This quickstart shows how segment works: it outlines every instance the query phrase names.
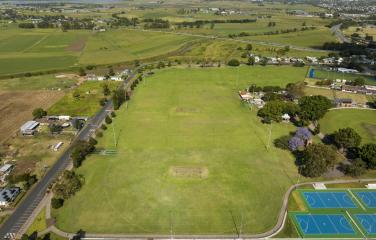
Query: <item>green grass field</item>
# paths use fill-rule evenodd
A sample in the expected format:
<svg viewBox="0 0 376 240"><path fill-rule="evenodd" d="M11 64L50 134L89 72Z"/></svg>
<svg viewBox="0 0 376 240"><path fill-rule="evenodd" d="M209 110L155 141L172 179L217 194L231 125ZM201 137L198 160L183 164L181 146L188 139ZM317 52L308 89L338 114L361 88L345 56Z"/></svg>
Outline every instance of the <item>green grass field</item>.
<svg viewBox="0 0 376 240"><path fill-rule="evenodd" d="M10 91L14 90L37 90L58 89L66 89L72 86L76 83L76 79L64 78L58 78L54 75L42 75L40 76L26 77L16 78L4 79L0 79L0 90Z"/></svg>
<svg viewBox="0 0 376 240"><path fill-rule="evenodd" d="M322 132L327 134L332 133L340 128L350 127L355 129L362 138L362 144L376 141L376 112L371 110L342 109L340 110L333 110L328 112L325 116L320 122Z"/></svg>
<svg viewBox="0 0 376 240"><path fill-rule="evenodd" d="M58 115L81 116L85 116L89 117L94 115L101 107L99 103L100 99L104 97L103 93L102 86L105 83L101 81L89 81L82 84L74 90L67 94L61 99L47 110L49 115ZM113 82L109 81L108 84L111 90L114 90L118 86L119 82ZM74 93L79 93L79 98L74 97Z"/></svg>
<svg viewBox="0 0 376 240"><path fill-rule="evenodd" d="M113 133L110 126L100 141L98 148L117 149L117 155L111 156L91 155L77 172L85 176L85 184L81 191L66 202L63 208L53 213L57 218L57 227L69 231L76 231L81 228L88 232L113 233L154 233L169 234L172 223L174 234L193 233L234 233L243 218L243 233L258 233L268 230L275 224L280 208L283 195L289 186L296 181L297 173L293 158L289 152L270 147L267 151L269 126L261 124L260 120L248 106L241 103L236 91L253 83L264 85L273 84L283 86L289 82L301 81L305 73L301 68L279 67L241 67L238 88L236 88L236 68L204 69L197 68L187 69L176 68L157 71L155 75L147 78L138 86L127 108L123 106L114 120L115 138L118 142L116 147ZM294 127L288 124L275 124L272 129L272 139L293 131Z"/></svg>
<svg viewBox="0 0 376 240"><path fill-rule="evenodd" d="M365 79L366 83L366 84L375 85L376 85L376 81L374 77L365 75L356 74L346 73L342 73L334 71L329 71L322 69L315 69L315 74L314 78L321 79L328 79L333 80L340 79L353 80L357 78L361 78Z"/></svg>

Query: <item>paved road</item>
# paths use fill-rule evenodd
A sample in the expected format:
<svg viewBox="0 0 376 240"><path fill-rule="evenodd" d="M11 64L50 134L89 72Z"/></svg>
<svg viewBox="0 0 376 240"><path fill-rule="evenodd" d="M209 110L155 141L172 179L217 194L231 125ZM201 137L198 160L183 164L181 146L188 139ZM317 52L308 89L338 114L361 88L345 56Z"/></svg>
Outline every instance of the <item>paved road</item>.
<svg viewBox="0 0 376 240"><path fill-rule="evenodd" d="M55 179L68 165L70 161L70 155L72 148L73 144L71 144L60 157L57 161L49 170L43 178L31 189L18 206L13 213L4 223L0 228L0 239L5 239L8 235L18 233L22 226L27 220L43 198L44 197L48 187ZM72 143L74 143L80 140L85 140L89 138L94 130L100 125L108 114L113 108L112 100L110 100L95 116L91 118L85 126L78 134ZM121 88L132 79L136 74L136 70L122 83Z"/></svg>
<svg viewBox="0 0 376 240"><path fill-rule="evenodd" d="M325 53L329 51L328 50L324 50L313 48L296 46L294 45L284 44L273 42L254 40L234 39L235 38L222 37L213 35L209 35L195 34L190 33L174 32L170 31L152 30L141 29L131 28L127 28L128 30L139 31L170 34L176 35L191 36L201 38L213 39L226 41L230 41L242 43L250 43L269 46L280 47L284 48L282 47L289 46L291 50L292 49L303 51L321 52Z"/></svg>
<svg viewBox="0 0 376 240"><path fill-rule="evenodd" d="M340 28L342 24L337 24L339 25L333 25L335 26L331 27L331 32L334 33L338 40L342 43L350 43L351 41L350 39L345 36L342 32Z"/></svg>

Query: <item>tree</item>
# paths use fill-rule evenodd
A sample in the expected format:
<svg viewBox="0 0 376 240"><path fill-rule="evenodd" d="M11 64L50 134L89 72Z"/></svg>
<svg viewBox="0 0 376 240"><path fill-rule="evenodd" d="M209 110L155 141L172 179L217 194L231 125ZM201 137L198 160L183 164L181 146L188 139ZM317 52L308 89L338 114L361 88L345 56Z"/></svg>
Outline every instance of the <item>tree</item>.
<svg viewBox="0 0 376 240"><path fill-rule="evenodd" d="M74 171L71 171L65 170L62 175L59 179L57 183L53 186L52 190L55 195L57 198L61 198L65 200L68 199L76 193L82 186L82 181L81 177L77 175Z"/></svg>
<svg viewBox="0 0 376 240"><path fill-rule="evenodd" d="M229 66L234 66L235 67L240 65L240 64L239 60L235 59L231 59L227 64Z"/></svg>
<svg viewBox="0 0 376 240"><path fill-rule="evenodd" d="M263 118L267 118L273 120L277 122L279 122L283 119L282 118L284 107L284 103L281 101L269 101L271 102L267 102L264 107L259 110L257 114L261 117Z"/></svg>
<svg viewBox="0 0 376 240"><path fill-rule="evenodd" d="M255 57L254 56L250 56L248 59L248 60L247 64L251 66L255 64Z"/></svg>
<svg viewBox="0 0 376 240"><path fill-rule="evenodd" d="M315 96L305 96L299 99L300 112L299 115L303 120L308 120L312 121L321 119L326 113L332 105L332 102L327 98L323 96L319 95Z"/></svg>
<svg viewBox="0 0 376 240"><path fill-rule="evenodd" d="M336 152L329 146L321 144L310 144L303 153L301 157L301 164L302 162L301 168L301 172L304 176L311 177L319 177L329 169L327 168L334 166L336 159Z"/></svg>
<svg viewBox="0 0 376 240"><path fill-rule="evenodd" d="M360 77L359 77L355 79L351 82L352 85L357 86L364 86L365 84L365 79Z"/></svg>
<svg viewBox="0 0 376 240"><path fill-rule="evenodd" d="M376 169L376 144L374 143L369 143L362 146L360 152L360 156L363 161L367 163L368 168L372 169Z"/></svg>
<svg viewBox="0 0 376 240"><path fill-rule="evenodd" d="M248 51L252 51L253 47L252 44L247 44L246 47L247 52Z"/></svg>
<svg viewBox="0 0 376 240"><path fill-rule="evenodd" d="M289 140L288 145L291 151L295 151L303 148L305 144L304 143L303 139L302 139L298 137L295 136L293 137Z"/></svg>
<svg viewBox="0 0 376 240"><path fill-rule="evenodd" d="M57 198L53 197L51 200L51 204L52 208L57 209L63 206L64 200L65 199Z"/></svg>
<svg viewBox="0 0 376 240"><path fill-rule="evenodd" d="M115 110L119 109L120 106L125 102L126 98L125 91L123 89L119 88L120 89L115 90L113 94L113 105ZM136 84L137 84L138 80L137 80L133 83Z"/></svg>
<svg viewBox="0 0 376 240"><path fill-rule="evenodd" d="M299 127L295 134L295 136L305 141L307 141L311 140L312 136L312 134L308 129L308 128L303 127Z"/></svg>
<svg viewBox="0 0 376 240"><path fill-rule="evenodd" d="M86 72L85 72L84 68L80 67L82 68L79 68L79 74L78 72L79 76L86 76Z"/></svg>
<svg viewBox="0 0 376 240"><path fill-rule="evenodd" d="M92 153L95 149L93 142L82 141L78 141L74 147L71 153L71 158L73 162L74 167L76 168L80 167L88 154Z"/></svg>
<svg viewBox="0 0 376 240"><path fill-rule="evenodd" d="M286 90L289 96L293 99L297 99L303 96L304 96L304 83L290 83L286 85Z"/></svg>
<svg viewBox="0 0 376 240"><path fill-rule="evenodd" d="M29 238L29 237L26 233L22 235L21 240L28 240Z"/></svg>
<svg viewBox="0 0 376 240"><path fill-rule="evenodd" d="M361 140L361 136L353 129L348 127L348 128L339 129L338 131L334 132L333 136L334 142L337 146L339 148L342 150L345 148L345 149L357 147L360 145Z"/></svg>
<svg viewBox="0 0 376 240"><path fill-rule="evenodd" d="M42 108L37 108L33 110L32 114L34 118L34 119L38 119L43 117L47 115L47 111L46 111Z"/></svg>
<svg viewBox="0 0 376 240"><path fill-rule="evenodd" d="M105 119L106 124L111 124L112 123L112 119L107 115Z"/></svg>
<svg viewBox="0 0 376 240"><path fill-rule="evenodd" d="M343 171L344 169L345 174L355 177L357 177L365 173L367 164L363 161L360 159L355 159L351 164L347 164L343 166Z"/></svg>
<svg viewBox="0 0 376 240"><path fill-rule="evenodd" d="M107 83L104 83L102 86L103 91L103 95L106 96L108 96L110 93L111 92L109 87Z"/></svg>
<svg viewBox="0 0 376 240"><path fill-rule="evenodd" d="M60 132L64 129L63 128L62 126L58 124L53 123L49 125L49 129L51 134L57 134L62 133Z"/></svg>

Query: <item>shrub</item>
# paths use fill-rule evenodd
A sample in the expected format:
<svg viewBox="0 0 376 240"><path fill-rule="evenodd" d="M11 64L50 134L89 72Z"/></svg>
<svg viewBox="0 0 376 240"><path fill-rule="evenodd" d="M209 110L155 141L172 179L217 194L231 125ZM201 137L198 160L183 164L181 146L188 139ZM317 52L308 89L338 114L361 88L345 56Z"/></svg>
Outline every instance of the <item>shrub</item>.
<svg viewBox="0 0 376 240"><path fill-rule="evenodd" d="M107 115L105 119L105 123L107 124L111 124L112 123L112 119Z"/></svg>
<svg viewBox="0 0 376 240"><path fill-rule="evenodd" d="M96 136L100 138L103 137L103 132L100 132L96 133Z"/></svg>
<svg viewBox="0 0 376 240"><path fill-rule="evenodd" d="M240 62L236 59L232 59L226 64L229 66L235 66L233 67L238 66L240 65Z"/></svg>
<svg viewBox="0 0 376 240"><path fill-rule="evenodd" d="M35 119L41 118L47 115L47 111L46 111L42 108L37 108L33 110L32 114Z"/></svg>
<svg viewBox="0 0 376 240"><path fill-rule="evenodd" d="M111 112L111 116L112 118L116 117L116 113L115 112Z"/></svg>
<svg viewBox="0 0 376 240"><path fill-rule="evenodd" d="M102 124L101 127L102 130L107 130L107 126L104 124Z"/></svg>
<svg viewBox="0 0 376 240"><path fill-rule="evenodd" d="M52 198L51 200L51 204L52 208L57 209L63 206L64 200L65 199L57 198Z"/></svg>
<svg viewBox="0 0 376 240"><path fill-rule="evenodd" d="M357 177L365 173L366 169L366 163L360 159L356 159L350 164L348 164L343 166L345 174L355 177Z"/></svg>

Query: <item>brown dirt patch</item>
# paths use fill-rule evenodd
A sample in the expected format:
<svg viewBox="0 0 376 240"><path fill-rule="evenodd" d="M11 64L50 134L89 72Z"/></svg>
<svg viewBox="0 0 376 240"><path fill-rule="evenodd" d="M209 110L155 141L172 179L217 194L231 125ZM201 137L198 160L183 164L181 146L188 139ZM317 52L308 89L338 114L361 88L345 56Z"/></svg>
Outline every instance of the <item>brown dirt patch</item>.
<svg viewBox="0 0 376 240"><path fill-rule="evenodd" d="M206 178L208 175L208 169L205 167L193 167L179 166L175 166L170 168L170 174L175 177L190 178Z"/></svg>
<svg viewBox="0 0 376 240"><path fill-rule="evenodd" d="M81 52L84 48L86 44L86 40L85 38L81 38L76 41L71 43L66 49L66 51L79 52Z"/></svg>
<svg viewBox="0 0 376 240"><path fill-rule="evenodd" d="M18 130L21 125L26 121L32 119L32 112L34 108L41 107L47 109L64 95L64 92L60 91L0 91L0 103L1 101L0 110L0 142L3 142L7 139Z"/></svg>

